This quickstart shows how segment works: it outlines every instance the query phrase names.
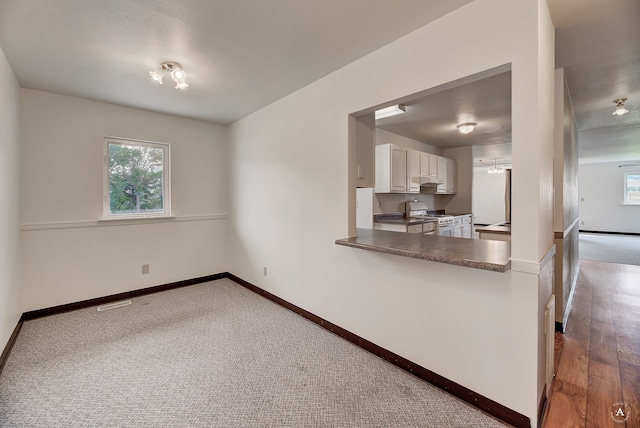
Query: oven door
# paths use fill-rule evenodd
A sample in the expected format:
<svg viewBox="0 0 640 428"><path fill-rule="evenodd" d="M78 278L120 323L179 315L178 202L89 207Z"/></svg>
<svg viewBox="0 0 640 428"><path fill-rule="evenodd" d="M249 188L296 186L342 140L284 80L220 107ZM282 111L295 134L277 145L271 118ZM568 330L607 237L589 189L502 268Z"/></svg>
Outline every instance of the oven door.
<svg viewBox="0 0 640 428"><path fill-rule="evenodd" d="M436 235L436 223L434 222L428 222L423 224L423 231L424 235Z"/></svg>
<svg viewBox="0 0 640 428"><path fill-rule="evenodd" d="M437 234L437 235L442 236L448 237L452 237L452 234L453 226L438 226L436 230Z"/></svg>

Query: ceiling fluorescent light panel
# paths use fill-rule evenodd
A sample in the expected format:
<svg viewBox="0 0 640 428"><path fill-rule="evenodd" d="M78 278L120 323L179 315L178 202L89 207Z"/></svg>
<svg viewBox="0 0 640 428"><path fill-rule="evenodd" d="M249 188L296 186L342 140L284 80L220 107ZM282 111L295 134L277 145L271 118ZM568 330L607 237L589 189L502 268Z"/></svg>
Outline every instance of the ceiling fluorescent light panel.
<svg viewBox="0 0 640 428"><path fill-rule="evenodd" d="M405 113L405 106L399 104L391 106L375 111L375 119L377 120Z"/></svg>

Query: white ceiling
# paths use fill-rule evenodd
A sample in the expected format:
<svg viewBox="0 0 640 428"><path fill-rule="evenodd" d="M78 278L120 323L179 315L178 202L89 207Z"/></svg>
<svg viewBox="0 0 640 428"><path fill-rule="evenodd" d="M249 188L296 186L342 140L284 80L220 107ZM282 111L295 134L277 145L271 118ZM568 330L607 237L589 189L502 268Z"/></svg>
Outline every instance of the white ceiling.
<svg viewBox="0 0 640 428"><path fill-rule="evenodd" d="M579 131L579 155L581 163L626 161L640 159L640 0L548 0L556 31L556 68L564 67ZM476 165L486 162L511 163L511 107L510 73L466 84L407 103L407 114L378 121L378 126L389 131L442 148L475 145L474 156ZM455 124L467 121L464 116L479 124L470 135L461 135L455 132ZM613 116L614 99L627 97L626 107L630 112L622 116Z"/></svg>
<svg viewBox="0 0 640 428"><path fill-rule="evenodd" d="M0 44L22 87L36 89L224 124L234 121L282 97L471 1L459 0L223 0L0 0ZM640 156L640 0L548 0L556 29L556 66L565 68L580 134L580 162L637 160ZM448 88L449 94L431 93L438 108L414 105L408 109L423 109L426 124L415 123L407 132L442 146L468 144L443 124L448 113L454 123L463 113L476 117L479 124L474 134L479 156L497 157L510 141L510 88L503 85L507 74L478 82L459 88ZM181 92L168 85L154 86L147 75L163 61L177 61L185 67L190 87ZM613 98L628 97L629 115L612 117Z"/></svg>
<svg viewBox="0 0 640 428"><path fill-rule="evenodd" d="M467 3L472 0L303 0L0 0L0 44L20 83L24 87L193 118L221 124L231 123ZM183 65L188 77L189 89L179 92L167 84L158 87L151 84L148 73L164 61L174 61Z"/></svg>

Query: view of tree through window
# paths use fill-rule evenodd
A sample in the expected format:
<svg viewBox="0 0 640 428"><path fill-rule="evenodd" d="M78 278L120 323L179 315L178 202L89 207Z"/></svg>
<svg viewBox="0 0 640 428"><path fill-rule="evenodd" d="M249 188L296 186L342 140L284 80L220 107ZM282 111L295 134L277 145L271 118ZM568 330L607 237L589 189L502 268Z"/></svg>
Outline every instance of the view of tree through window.
<svg viewBox="0 0 640 428"><path fill-rule="evenodd" d="M640 173L625 174L625 204L640 204Z"/></svg>
<svg viewBox="0 0 640 428"><path fill-rule="evenodd" d="M169 214L166 208L165 168L168 146L156 144L108 141L108 205L109 215Z"/></svg>

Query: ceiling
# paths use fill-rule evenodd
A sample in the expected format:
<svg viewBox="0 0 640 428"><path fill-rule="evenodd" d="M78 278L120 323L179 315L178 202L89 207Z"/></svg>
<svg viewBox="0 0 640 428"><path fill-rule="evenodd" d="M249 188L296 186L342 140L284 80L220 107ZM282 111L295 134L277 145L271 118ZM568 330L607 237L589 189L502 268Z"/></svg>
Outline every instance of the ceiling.
<svg viewBox="0 0 640 428"><path fill-rule="evenodd" d="M224 124L231 123L465 4L472 0L405 0L393 3L387 0L113 0L0 0L0 44L21 86L25 87ZM556 66L565 68L580 135L580 162L640 160L640 24L640 0L547 0L556 29ZM441 147L477 144L476 157L510 159L510 73L506 72L430 94L420 102L408 103L404 123L384 122L386 128ZM164 61L175 61L184 65L190 87L181 92L168 85L152 85L147 73ZM471 135L455 134L450 122L466 121L466 115L479 125ZM613 99L625 96L630 114L613 117Z"/></svg>
<svg viewBox="0 0 640 428"><path fill-rule="evenodd" d="M640 24L640 0L547 0L556 30L556 68L564 68L579 132L579 163L610 162L640 160ZM498 163L511 164L511 95L510 72L455 87L405 103L407 109L405 114L377 121L377 127L441 148L447 148L473 145L475 165ZM627 97L626 107L630 112L622 116L613 116L614 99ZM477 128L470 134L464 135L457 132L454 124L469 122L478 122Z"/></svg>
<svg viewBox="0 0 640 428"><path fill-rule="evenodd" d="M381 0L54 0L0 0L0 44L21 86L29 88L203 120L221 124L229 124L269 104L458 8L472 0L404 0L400 2ZM184 67L190 87L183 91L174 90L171 85L153 86L147 71L156 69L164 61L178 62Z"/></svg>

